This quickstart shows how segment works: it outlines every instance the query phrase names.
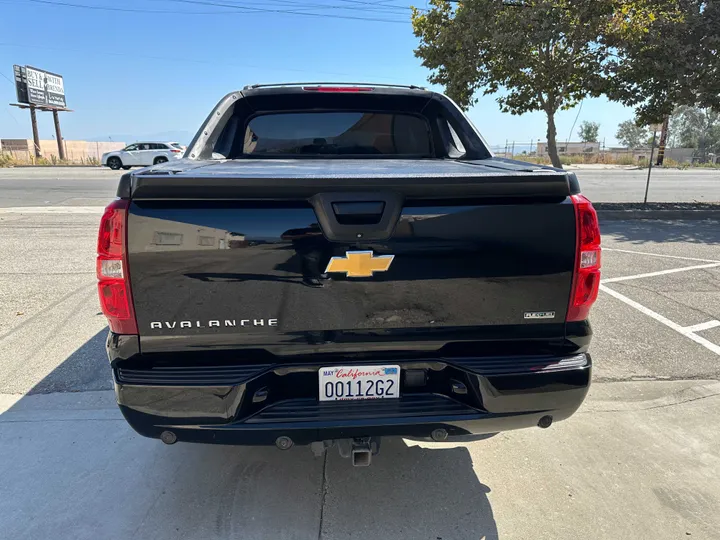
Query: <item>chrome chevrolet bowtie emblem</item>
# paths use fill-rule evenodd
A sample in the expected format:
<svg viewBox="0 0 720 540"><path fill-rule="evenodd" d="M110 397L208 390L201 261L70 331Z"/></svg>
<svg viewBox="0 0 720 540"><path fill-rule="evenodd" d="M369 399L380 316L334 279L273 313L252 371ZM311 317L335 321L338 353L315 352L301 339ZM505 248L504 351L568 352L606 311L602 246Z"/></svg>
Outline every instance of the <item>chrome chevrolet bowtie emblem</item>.
<svg viewBox="0 0 720 540"><path fill-rule="evenodd" d="M347 251L345 257L332 257L329 262L325 271L327 273L338 272L344 272L349 277L369 277L373 276L374 272L383 272L388 270L395 256L391 255L374 256L372 251Z"/></svg>

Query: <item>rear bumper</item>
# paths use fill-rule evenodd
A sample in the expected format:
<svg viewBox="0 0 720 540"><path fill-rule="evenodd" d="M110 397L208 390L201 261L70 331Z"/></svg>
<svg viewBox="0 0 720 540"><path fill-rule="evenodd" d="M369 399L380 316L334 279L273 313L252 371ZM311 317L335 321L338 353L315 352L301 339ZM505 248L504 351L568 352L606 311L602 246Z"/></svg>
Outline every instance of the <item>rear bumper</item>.
<svg viewBox="0 0 720 540"><path fill-rule="evenodd" d="M317 398L317 365L272 365L156 367L114 367L115 388L120 409L131 426L142 435L158 439L163 431L172 431L179 441L247 445L272 445L281 436L289 437L297 444L308 444L315 441L361 437L395 436L429 439L433 429L444 428L450 437L486 434L534 426L546 415L556 421L566 419L576 411L586 396L591 381L591 359L587 353L565 357L471 358L400 362L403 371L401 398L363 401L319 402ZM427 370L426 385L409 386L406 370ZM459 382L467 389L466 394L453 392L453 384Z"/></svg>

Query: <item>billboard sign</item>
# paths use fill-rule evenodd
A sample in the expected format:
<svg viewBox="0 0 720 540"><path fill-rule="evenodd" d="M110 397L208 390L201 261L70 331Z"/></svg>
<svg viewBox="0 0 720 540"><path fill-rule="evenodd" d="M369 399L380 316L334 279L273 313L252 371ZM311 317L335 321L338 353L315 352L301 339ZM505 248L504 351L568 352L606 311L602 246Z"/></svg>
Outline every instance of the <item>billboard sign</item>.
<svg viewBox="0 0 720 540"><path fill-rule="evenodd" d="M16 85L17 98L19 102L29 104L48 107L61 108L66 108L64 85L62 76L29 66L24 66L14 65L14 74Z"/></svg>

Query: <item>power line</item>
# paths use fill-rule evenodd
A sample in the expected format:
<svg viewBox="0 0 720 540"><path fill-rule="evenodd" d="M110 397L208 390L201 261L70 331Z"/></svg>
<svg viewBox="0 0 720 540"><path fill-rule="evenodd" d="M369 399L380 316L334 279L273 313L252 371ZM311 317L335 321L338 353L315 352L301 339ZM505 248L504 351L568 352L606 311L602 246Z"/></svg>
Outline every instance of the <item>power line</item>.
<svg viewBox="0 0 720 540"><path fill-rule="evenodd" d="M170 10L159 10L90 5L67 2L56 0L26 0L30 2L51 6L106 11L139 13L171 15L175 14L184 15L201 15L269 13L295 15L325 18L330 18L401 24L409 23L409 20L390 19L322 13L310 13L299 10L304 9L318 10L323 9L332 9L336 8L345 9L339 6L298 4L296 9L282 9L260 8L228 3L197 0L164 0L170 2L230 8L224 11L196 12L178 12ZM363 12L374 11L369 9L362 9ZM389 13L386 11L380 11L376 9L375 12Z"/></svg>
<svg viewBox="0 0 720 540"><path fill-rule="evenodd" d="M68 2L44 0L25 0L27 1L35 3L61 7L68 7L94 10L137 13L168 14L193 15L206 15L210 14L215 15L232 13L228 10L224 11L202 12L174 12L166 10L153 10L130 8L126 8L103 6L70 3ZM6 3L10 2L2 2Z"/></svg>
<svg viewBox="0 0 720 540"><path fill-rule="evenodd" d="M14 82L4 74L5 73L0 72L0 76L1 76L7 80L14 88L15 86L15 82Z"/></svg>
<svg viewBox="0 0 720 540"><path fill-rule="evenodd" d="M310 13L299 11L297 7L295 10L277 9L246 7L224 2L201 0L165 0L171 2L219 7L228 7L236 9L244 13L251 12L276 13L281 14L291 14L324 18L332 18L378 22L383 22L401 24L410 21L403 21L395 19L384 19L378 18L358 17L345 15Z"/></svg>
<svg viewBox="0 0 720 540"><path fill-rule="evenodd" d="M321 71L314 71L306 69L278 67L273 67L266 65L261 65L200 60L191 59L179 57L146 55L140 55L132 53L132 59L140 58L154 60L166 61L226 68L233 67L259 69L282 72L311 73L315 75L331 75L345 77L349 77L353 75L345 72ZM99 50L92 48L89 49L54 47L15 43L0 42L0 47L14 47L26 49L33 49L72 52L101 56L116 56L128 59L129 57L127 52L108 51ZM381 77L371 77L380 80L405 82L395 78Z"/></svg>

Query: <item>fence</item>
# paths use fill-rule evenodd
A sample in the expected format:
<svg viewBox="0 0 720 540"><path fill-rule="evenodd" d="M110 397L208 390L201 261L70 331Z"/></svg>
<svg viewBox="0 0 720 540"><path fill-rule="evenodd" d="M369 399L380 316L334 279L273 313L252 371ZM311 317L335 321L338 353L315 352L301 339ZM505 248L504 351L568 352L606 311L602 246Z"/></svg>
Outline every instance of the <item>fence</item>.
<svg viewBox="0 0 720 540"><path fill-rule="evenodd" d="M559 155L563 163L601 163L630 165L647 163L650 158L650 148L605 147L604 142L568 142L558 141L557 146ZM550 163L546 141L532 139L528 141L517 141L509 140L503 145L491 145L490 148L496 156L545 163ZM692 164L698 162L697 150L693 148L665 148L665 158L681 164ZM708 160L713 163L720 163L720 156L710 155ZM657 147L652 155L657 156L658 152Z"/></svg>
<svg viewBox="0 0 720 540"><path fill-rule="evenodd" d="M127 145L123 142L100 142L73 140L63 140L66 162L78 164L99 163L103 153L122 149ZM20 163L32 163L36 161L33 141L26 139L0 139L0 154L7 156ZM53 163L60 161L57 142L52 140L40 140L39 150L42 157L47 161Z"/></svg>

